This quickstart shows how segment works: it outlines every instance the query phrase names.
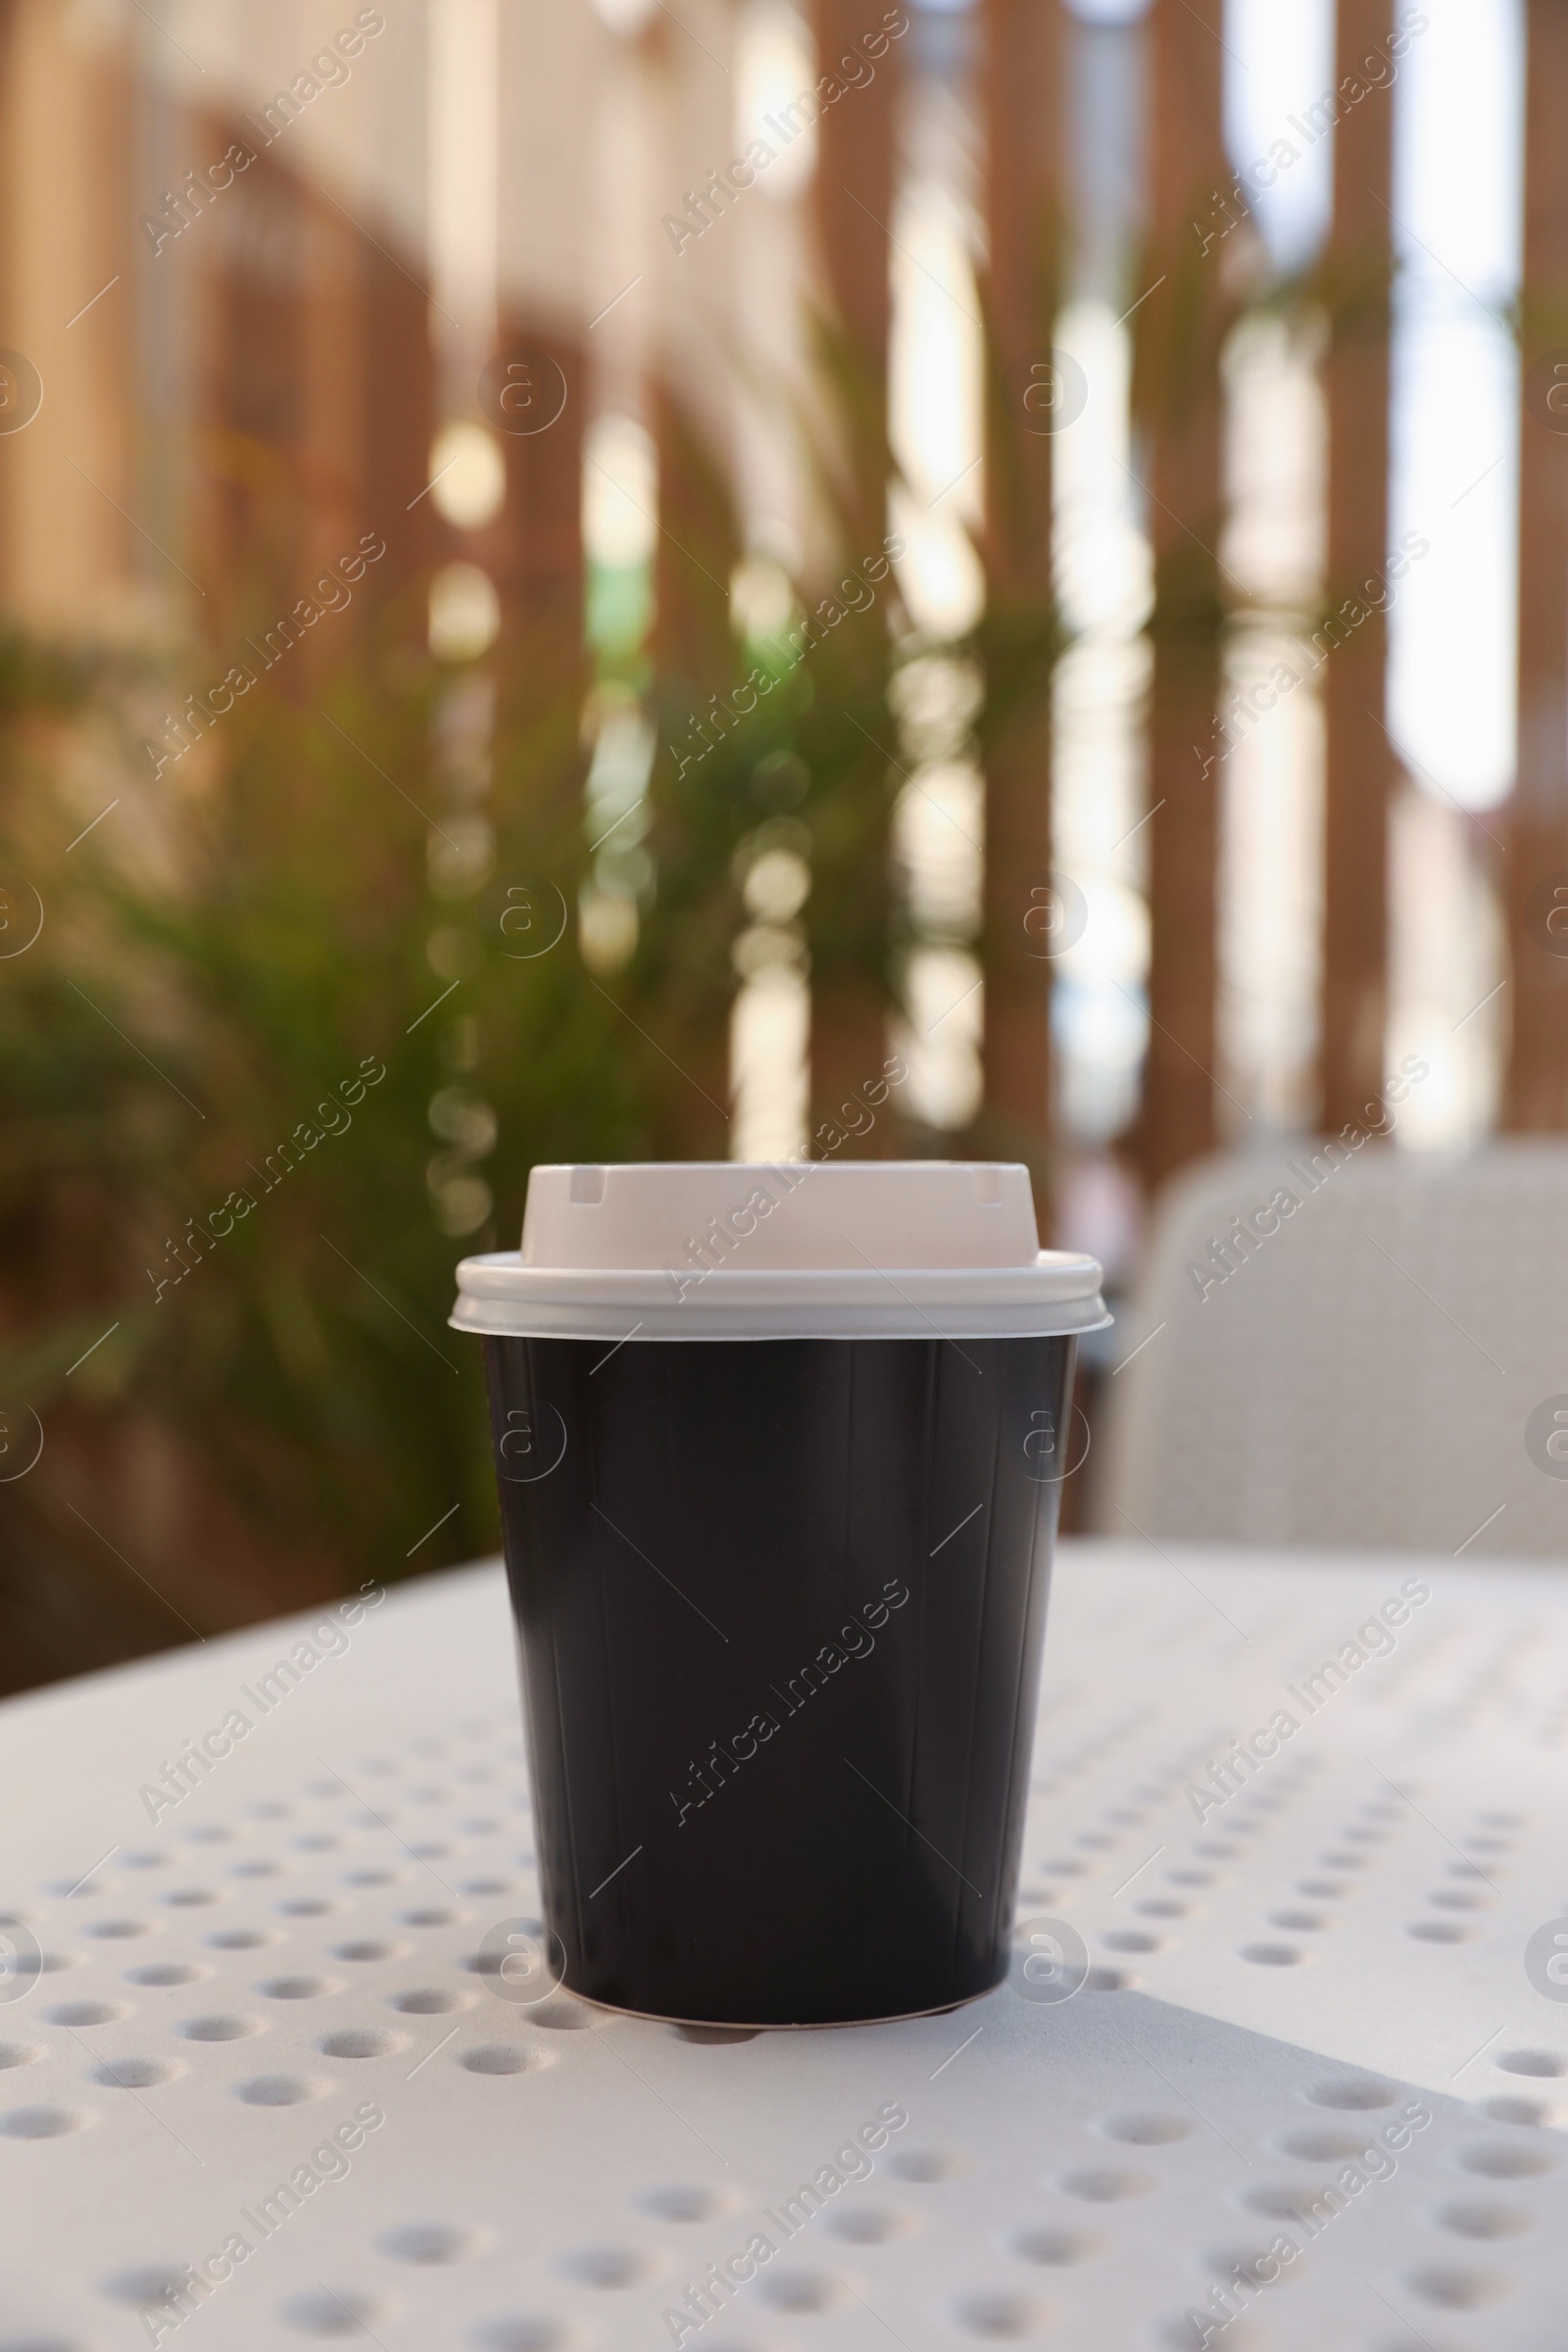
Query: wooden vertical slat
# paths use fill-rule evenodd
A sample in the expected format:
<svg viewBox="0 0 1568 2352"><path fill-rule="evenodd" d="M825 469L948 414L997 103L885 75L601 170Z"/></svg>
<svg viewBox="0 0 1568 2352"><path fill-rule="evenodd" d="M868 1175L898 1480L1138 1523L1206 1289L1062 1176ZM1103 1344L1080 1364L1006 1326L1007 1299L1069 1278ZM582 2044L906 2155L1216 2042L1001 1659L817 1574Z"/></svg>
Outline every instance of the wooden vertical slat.
<svg viewBox="0 0 1568 2352"><path fill-rule="evenodd" d="M1504 1123L1516 1131L1559 1131L1568 1126L1568 942L1544 927L1553 909L1553 877L1568 877L1568 144L1562 133L1568 111L1568 17L1554 0L1529 0L1527 40L1523 381L1520 462L1519 742L1517 781L1509 811L1506 882L1511 956L1512 1042L1504 1093Z"/></svg>
<svg viewBox="0 0 1568 2352"><path fill-rule="evenodd" d="M735 264L734 221L719 203L704 240L671 261L661 240L645 395L657 450L659 532L655 552L654 657L662 687L672 697L688 694L699 710L707 696L729 687L734 659L729 597L732 571L740 552L731 469L730 417L711 319L728 312ZM712 65L665 11L653 18L642 39L643 89L662 128L658 151L670 184L702 185L702 162L713 138L729 127L728 94L715 88Z"/></svg>
<svg viewBox="0 0 1568 2352"><path fill-rule="evenodd" d="M1215 1144L1217 783L1220 605L1217 538L1222 519L1219 353L1226 318L1223 246L1204 247L1193 223L1211 220L1215 193L1230 182L1222 135L1223 0L1155 0L1151 15L1151 199L1150 290L1141 286L1134 402L1152 445L1149 522L1155 562L1154 654L1150 714L1148 844L1152 945L1149 992L1151 1026L1143 1101L1132 1140L1146 1182L1151 1186Z"/></svg>
<svg viewBox="0 0 1568 2352"><path fill-rule="evenodd" d="M672 257L661 239L648 292L643 399L656 447L658 471L652 645L657 695L667 721L666 749L652 785L658 815L650 846L666 869L677 867L703 827L714 786L706 772L679 783L677 744L736 680L729 584L741 551L735 493L727 357L714 335L715 321L730 315L738 223L719 200L701 243ZM719 1160L729 1153L729 996L733 981L722 943L706 955L687 932L659 972L642 976L649 1010L636 1015L665 1059L654 1146L660 1156ZM728 65L734 27L714 11L684 21L656 11L641 38L644 102L653 114L665 186L700 190L709 159L723 162L734 149L715 148L731 131L730 81L713 74L715 56Z"/></svg>
<svg viewBox="0 0 1568 2352"><path fill-rule="evenodd" d="M392 259L392 231L376 228L378 243L362 236L358 254L361 371L360 407L367 525L373 525L387 542L387 553L365 580L370 610L410 607L435 559L441 536L440 518L429 496L419 496L427 481L436 415L436 360L430 330L429 297L419 258L405 251Z"/></svg>
<svg viewBox="0 0 1568 2352"><path fill-rule="evenodd" d="M498 580L505 625L522 632L522 659L501 664L507 700L530 710L542 705L578 719L589 681L583 509L584 443L594 406L619 408L625 397L613 390L626 342L606 353L606 337L624 336L649 289L634 289L590 331L587 321L638 272L636 264L592 296L589 279L609 262L598 257L596 238L610 237L609 215L634 209L642 228L646 187L675 179L662 163L636 165L640 140L623 135L639 116L626 97L642 80L635 43L613 34L591 8L552 9L529 3L500 10L496 29L502 127L497 159L498 285L495 348L484 356L477 411L496 434L506 466L507 502L481 556ZM625 154L626 177L582 203L572 187L572 166L603 155L608 145ZM657 9L656 22L676 31Z"/></svg>
<svg viewBox="0 0 1568 2352"><path fill-rule="evenodd" d="M984 102L988 152L986 208L989 249L985 295L989 346L985 530L989 680L995 714L986 735L984 1109L987 1149L1031 1164L1043 1209L1050 1123L1050 965L1040 937L1024 928L1033 887L1048 889L1052 858L1050 673L1043 662L1053 612L1052 534L1053 436L1038 429L1051 413L1024 407L1032 354L1049 361L1057 302L1063 199L1062 16L1057 0L986 0Z"/></svg>
<svg viewBox="0 0 1568 2352"><path fill-rule="evenodd" d="M740 550L731 485L720 469L722 459L675 389L666 383L655 386L653 400L659 469L660 531L655 560L655 659L658 677L673 708L702 715L711 695L724 696L734 681L734 647L730 621L729 583ZM721 965L701 979L694 972L681 972L662 987L658 1011L660 1041L679 1078L666 1097L662 1148L688 1159L724 1159L730 1151L730 1123L725 1113L731 1080L726 974ZM690 828L677 809L675 821L690 840ZM666 801L679 798L666 786Z"/></svg>
<svg viewBox="0 0 1568 2352"><path fill-rule="evenodd" d="M817 124L818 156L812 195L819 270L828 305L824 358L839 451L835 479L845 561L853 564L876 554L888 529L888 367L892 302L890 234L896 198L899 95L911 27L876 62L874 77L826 109ZM847 853L834 871L819 847L816 887L807 911L823 932L812 940L811 1130L880 1072L886 1053L886 974L872 963L886 949L889 909L889 823L892 796L886 760L874 745L866 744L834 788L844 803L830 828ZM819 75L830 73L873 25L862 0L813 0L811 11ZM863 1148L878 1155L892 1148L893 1121L882 1119ZM843 919L851 905L858 910L858 922ZM842 944L835 953L825 945L835 932Z"/></svg>
<svg viewBox="0 0 1568 2352"><path fill-rule="evenodd" d="M1382 1089L1388 999L1389 798L1396 760L1384 725L1387 633L1383 612L1361 598L1367 615L1332 653L1322 674L1326 739L1321 1080L1321 1121L1327 1132L1363 1118ZM1326 607L1331 613L1385 571L1388 522L1390 288L1391 280L1392 100L1378 89L1341 113L1335 133L1333 232L1324 274L1332 336L1324 371L1329 432ZM1386 49L1393 27L1392 0L1339 0L1336 84L1365 57Z"/></svg>
<svg viewBox="0 0 1568 2352"><path fill-rule="evenodd" d="M728 688L734 663L730 612L730 578L741 550L731 486L722 469L728 452L716 449L679 391L666 382L654 387L653 402L659 471L660 531L655 556L655 658L660 676L692 692L699 712L706 696Z"/></svg>
<svg viewBox="0 0 1568 2352"><path fill-rule="evenodd" d="M303 238L301 482L305 503L302 595L352 550L371 520L368 501L372 493L379 508L389 505L388 486L367 479L362 413L364 310L361 294L360 248L367 242L340 210L312 193L306 204ZM369 609L368 600L356 593L347 630L314 626L302 647L308 668L319 677L340 666ZM372 567L359 585L376 578Z"/></svg>
<svg viewBox="0 0 1568 2352"><path fill-rule="evenodd" d="M504 613L525 631L528 673L517 682L530 704L571 698L579 704L589 682L585 629L585 562L582 529L583 442L587 412L587 369L581 347L573 338L528 321L514 320L503 327L499 345L502 355L514 353L526 376L526 396L547 416L562 402L553 421L537 432L499 432L507 478L506 506L485 548L501 587Z"/></svg>
<svg viewBox="0 0 1568 2352"><path fill-rule="evenodd" d="M260 152L189 236L210 239L193 257L202 264L203 297L198 310L204 360L196 403L205 466L208 570L221 603L220 623L230 639L267 628L292 609L308 565L307 514L302 492L302 461L307 435L306 268L309 214L307 200L290 173L267 152ZM303 688L303 664L285 663L274 682ZM225 143L237 134L216 118L207 134Z"/></svg>
<svg viewBox="0 0 1568 2352"><path fill-rule="evenodd" d="M887 440L887 374L891 310L890 240L896 192L898 97L907 33L876 63L874 78L823 111L817 124L818 158L812 192L821 270L831 308L832 359L843 408L846 464L842 486L851 557L872 553L881 543L889 464ZM824 75L861 40L868 27L864 0L814 0L811 11L819 74Z"/></svg>

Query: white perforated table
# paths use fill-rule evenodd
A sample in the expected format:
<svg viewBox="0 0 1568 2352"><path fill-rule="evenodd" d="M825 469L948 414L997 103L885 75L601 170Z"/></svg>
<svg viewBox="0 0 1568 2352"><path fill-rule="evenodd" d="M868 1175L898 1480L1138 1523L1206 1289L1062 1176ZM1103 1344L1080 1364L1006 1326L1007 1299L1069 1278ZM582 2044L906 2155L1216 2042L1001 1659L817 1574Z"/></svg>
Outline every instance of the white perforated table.
<svg viewBox="0 0 1568 2352"><path fill-rule="evenodd" d="M1094 1965L1073 1998L1040 2001L1011 1984L964 2011L900 2026L702 2039L554 1997L536 2009L502 2000L470 1963L487 1929L537 1904L508 1615L500 1571L487 1567L404 1588L372 1611L154 1825L141 1790L286 1656L313 1620L293 1620L0 1708L12 1942L37 1937L46 1970L0 2013L0 2352L99 2352L152 2341L232 2352L344 2338L401 2351L696 2344L710 2352L1038 2341L1065 2352L1152 2352L1209 2341L1234 2352L1563 2352L1568 2343L1568 1994L1538 1933L1568 1910L1568 1583L1555 1570L1075 1544L1057 1565L1021 1906L1077 1932ZM1199 1821L1190 1788L1283 1708L1292 1732ZM777 2248L731 2298L710 2280L760 2232ZM1429 1592L1389 1634L1355 1637L1412 1577ZM854 2134L883 2114L897 2120L874 2157L854 2155ZM709 2321L666 2319L708 2278Z"/></svg>

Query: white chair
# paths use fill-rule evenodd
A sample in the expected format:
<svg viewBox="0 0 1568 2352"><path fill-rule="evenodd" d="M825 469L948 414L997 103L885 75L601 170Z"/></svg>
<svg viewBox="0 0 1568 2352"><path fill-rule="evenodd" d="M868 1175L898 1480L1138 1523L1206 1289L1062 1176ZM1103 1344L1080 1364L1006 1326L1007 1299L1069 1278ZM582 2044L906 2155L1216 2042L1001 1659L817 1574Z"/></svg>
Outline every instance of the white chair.
<svg viewBox="0 0 1568 2352"><path fill-rule="evenodd" d="M1204 1162L1172 1183L1158 1207L1144 1276L1117 1331L1094 1517L1102 1534L1518 1554L1568 1557L1568 1145L1512 1139L1461 1159L1414 1154L1378 1142L1335 1158L1321 1142ZM1297 1202L1255 1215L1283 1190Z"/></svg>

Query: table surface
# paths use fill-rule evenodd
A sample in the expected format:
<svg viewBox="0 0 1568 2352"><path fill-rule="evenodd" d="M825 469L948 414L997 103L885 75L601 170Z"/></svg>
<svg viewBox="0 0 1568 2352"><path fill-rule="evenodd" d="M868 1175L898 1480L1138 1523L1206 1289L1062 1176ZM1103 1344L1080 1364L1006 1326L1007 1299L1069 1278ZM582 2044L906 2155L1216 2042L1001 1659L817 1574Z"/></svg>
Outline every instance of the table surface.
<svg viewBox="0 0 1568 2352"><path fill-rule="evenodd" d="M328 2339L514 2352L695 2343L711 2352L1039 2341L1066 2352L1141 2352L1220 2343L1230 2352L1561 2352L1568 2341L1568 1990L1526 1963L1532 1936L1568 1911L1568 1581L1538 1567L1068 1543L1056 1569L1019 1911L1066 1923L1094 1963L1073 1998L1042 2002L1011 1984L958 2013L892 2026L704 2038L555 1997L531 2009L501 1999L471 1963L482 1935L538 1904L505 1587L494 1566L419 1582L385 1598L154 1826L141 1792L311 1629L305 1617L22 1698L0 1708L10 1913L42 1946L46 1970L0 2013L0 2352L93 2352L153 2341L250 2352ZM1201 1822L1190 1793L1215 1758L1285 1709L1298 1728ZM699 2331L664 2316L760 2230L778 2250ZM1413 1578L1426 1592L1395 1632L1356 1634ZM872 2160L854 2154L854 2134L885 2109L907 2116ZM810 2181L820 2209L787 2238L780 2206ZM146 2312L187 2270L184 2318ZM230 2276L204 2267L236 2235Z"/></svg>

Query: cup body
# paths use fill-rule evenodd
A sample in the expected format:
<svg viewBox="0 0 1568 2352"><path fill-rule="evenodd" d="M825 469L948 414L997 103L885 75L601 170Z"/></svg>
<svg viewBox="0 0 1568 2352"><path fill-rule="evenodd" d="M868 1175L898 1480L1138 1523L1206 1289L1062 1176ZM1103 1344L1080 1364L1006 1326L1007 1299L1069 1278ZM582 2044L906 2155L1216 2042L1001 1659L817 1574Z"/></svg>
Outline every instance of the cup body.
<svg viewBox="0 0 1568 2352"><path fill-rule="evenodd" d="M1067 1442L1073 1337L599 1341L488 1335L485 1344L508 1574L517 1627L545 1923L564 1951L566 1987L617 2009L694 2023L759 2027L824 2025L926 2013L984 1994L1006 1974L1052 1552Z"/></svg>

